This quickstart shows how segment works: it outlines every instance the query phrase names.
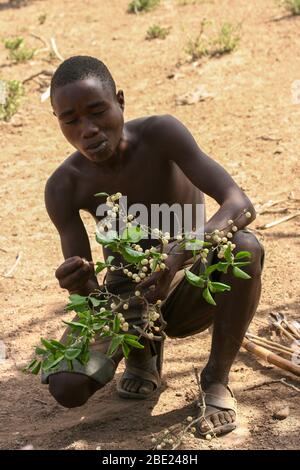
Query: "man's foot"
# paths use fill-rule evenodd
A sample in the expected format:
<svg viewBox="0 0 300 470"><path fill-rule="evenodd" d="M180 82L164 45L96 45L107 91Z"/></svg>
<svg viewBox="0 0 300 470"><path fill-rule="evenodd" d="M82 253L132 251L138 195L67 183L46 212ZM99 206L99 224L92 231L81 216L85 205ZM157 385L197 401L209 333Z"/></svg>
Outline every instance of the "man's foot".
<svg viewBox="0 0 300 470"><path fill-rule="evenodd" d="M164 346L160 344L150 347L145 346L144 350L133 351L126 362L126 369L117 387L118 393L120 397L124 398L145 399L150 397L158 388L161 382L161 362L160 357L161 353L160 349Z"/></svg>
<svg viewBox="0 0 300 470"><path fill-rule="evenodd" d="M237 403L229 387L219 382L215 382L205 383L205 380L201 380L203 393L202 399L203 405L200 409L199 417L201 418L198 423L199 432L203 436L209 434L212 436L219 436L235 429L236 427Z"/></svg>

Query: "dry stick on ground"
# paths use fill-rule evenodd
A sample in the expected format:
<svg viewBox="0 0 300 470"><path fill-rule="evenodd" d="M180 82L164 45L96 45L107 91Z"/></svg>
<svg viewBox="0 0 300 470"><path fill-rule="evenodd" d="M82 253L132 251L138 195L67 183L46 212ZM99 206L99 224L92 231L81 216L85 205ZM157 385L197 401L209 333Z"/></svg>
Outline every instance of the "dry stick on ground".
<svg viewBox="0 0 300 470"><path fill-rule="evenodd" d="M260 226L257 226L256 229L262 230L266 229L271 228L285 222L294 218L300 216L300 210L299 212L289 215L280 219L276 221L271 222Z"/></svg>
<svg viewBox="0 0 300 470"><path fill-rule="evenodd" d="M280 378L282 379L272 380L267 380L260 383L247 388L244 388L243 391L251 391L261 387L265 385L270 385L274 383L280 383L286 386L290 387L299 392L300 392L300 389L294 385L287 382L285 378Z"/></svg>
<svg viewBox="0 0 300 470"><path fill-rule="evenodd" d="M252 341L254 342L257 341L265 344L266 345L272 346L277 348L283 351L284 352L293 354L295 352L293 349L275 342L274 341L265 339L250 333L246 333L246 338L248 338Z"/></svg>
<svg viewBox="0 0 300 470"><path fill-rule="evenodd" d="M285 385L292 388L298 392L300 392L300 388L299 388L294 385L287 382L286 383L286 379L285 378L281 378L283 379L280 379L280 382Z"/></svg>
<svg viewBox="0 0 300 470"><path fill-rule="evenodd" d="M52 76L53 74L54 73L48 70L43 70L41 71L31 75L22 81L22 84L24 84L29 81L39 76L39 75L43 75Z"/></svg>
<svg viewBox="0 0 300 470"><path fill-rule="evenodd" d="M265 348L257 345L250 341L244 338L242 345L246 350L263 359L268 363L273 364L282 369L290 372L294 374L300 378L300 366L293 363L283 358L278 355L271 352Z"/></svg>
<svg viewBox="0 0 300 470"><path fill-rule="evenodd" d="M59 52L57 48L57 47L56 43L55 38L52 37L50 40L51 46L53 50L54 53L59 60L64 61L64 59L60 53Z"/></svg>
<svg viewBox="0 0 300 470"><path fill-rule="evenodd" d="M262 346L268 349L274 350L275 351L279 353L287 355L289 358L292 357L295 352L296 351L286 351L285 349L272 345L251 337L248 337L248 335L246 335L247 339L248 339L259 346Z"/></svg>
<svg viewBox="0 0 300 470"><path fill-rule="evenodd" d="M211 436L209 437L217 437L215 433L214 432L212 425L206 420L205 416L206 406L204 398L204 394L201 386L199 370L195 367L194 366L194 371L199 392L199 396L201 397L201 403L197 399L197 407L202 409L202 414L187 425L180 434L178 438L177 442L172 448L172 450L176 450L181 444L185 434L186 434L188 430L201 420L204 420L209 427L211 431Z"/></svg>
<svg viewBox="0 0 300 470"><path fill-rule="evenodd" d="M264 213L270 208L281 203L286 202L286 199L280 199L282 200L274 201L270 200L265 203L264 203L260 205L258 204L256 208L256 211L258 215L260 215Z"/></svg>
<svg viewBox="0 0 300 470"><path fill-rule="evenodd" d="M279 330L286 336L291 340L294 341L296 338L288 331L282 325L282 318L281 320L278 314L274 313L271 313L269 317L270 319L270 324ZM277 315L277 317L275 316Z"/></svg>
<svg viewBox="0 0 300 470"><path fill-rule="evenodd" d="M17 254L15 263L13 265L7 272L2 275L2 277L7 278L13 277L12 275L20 261L21 257L21 252Z"/></svg>

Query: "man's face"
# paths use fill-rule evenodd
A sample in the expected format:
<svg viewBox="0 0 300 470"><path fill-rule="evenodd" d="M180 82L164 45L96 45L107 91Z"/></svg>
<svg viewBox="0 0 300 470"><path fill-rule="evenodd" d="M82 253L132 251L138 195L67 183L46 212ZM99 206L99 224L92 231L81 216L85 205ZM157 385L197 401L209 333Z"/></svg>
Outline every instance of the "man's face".
<svg viewBox="0 0 300 470"><path fill-rule="evenodd" d="M123 112L124 104L123 94L120 90L116 96L108 85L103 84L97 77L90 77L66 85L58 88L54 92L52 98L53 110L59 121L60 127L64 135L70 144L76 148L79 152L91 161L98 163L105 161L113 155L117 148L121 138L124 124Z"/></svg>

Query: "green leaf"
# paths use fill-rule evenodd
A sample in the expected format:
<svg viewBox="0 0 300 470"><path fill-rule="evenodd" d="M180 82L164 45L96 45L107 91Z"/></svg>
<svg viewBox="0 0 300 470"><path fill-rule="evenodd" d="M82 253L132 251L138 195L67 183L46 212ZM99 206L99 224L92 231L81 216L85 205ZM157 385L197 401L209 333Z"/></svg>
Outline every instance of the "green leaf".
<svg viewBox="0 0 300 470"><path fill-rule="evenodd" d="M96 265L95 273L96 275L98 274L102 271L107 268L107 264L103 262L97 262Z"/></svg>
<svg viewBox="0 0 300 470"><path fill-rule="evenodd" d="M124 355L126 359L128 359L130 351L130 347L124 342L122 344L122 350Z"/></svg>
<svg viewBox="0 0 300 470"><path fill-rule="evenodd" d="M235 262L234 261L233 266L242 267L240 266L245 266L251 264L251 263L250 261L247 261L243 262Z"/></svg>
<svg viewBox="0 0 300 470"><path fill-rule="evenodd" d="M251 258L251 253L248 251L242 251L238 252L235 256L235 259L250 258Z"/></svg>
<svg viewBox="0 0 300 470"><path fill-rule="evenodd" d="M67 348L65 352L65 358L69 360L73 360L79 356L81 352L81 349L79 348Z"/></svg>
<svg viewBox="0 0 300 470"><path fill-rule="evenodd" d="M121 253L125 260L130 263L137 263L143 259L145 258L145 254L134 250L131 248L127 246L123 246L121 250Z"/></svg>
<svg viewBox="0 0 300 470"><path fill-rule="evenodd" d="M70 303L66 306L66 310L73 310L77 311L77 309L88 308L88 298L84 296L80 296L79 294L73 294L69 296Z"/></svg>
<svg viewBox="0 0 300 470"><path fill-rule="evenodd" d="M101 303L106 302L100 299L98 299L92 296L89 296L89 300L90 300L93 306L94 307L96 307L99 306Z"/></svg>
<svg viewBox="0 0 300 470"><path fill-rule="evenodd" d="M64 321L63 319L63 323L67 324L67 325L72 327L73 328L87 329L88 328L87 325L85 325L79 322L74 322Z"/></svg>
<svg viewBox="0 0 300 470"><path fill-rule="evenodd" d="M42 362L42 369L43 371L47 371L54 368L56 366L64 359L64 355L59 356L61 357L56 358L56 359L52 356L46 360Z"/></svg>
<svg viewBox="0 0 300 470"><path fill-rule="evenodd" d="M206 266L205 273L203 273L207 276L208 276L214 272L214 271L218 270L218 265L219 263L211 265L207 267Z"/></svg>
<svg viewBox="0 0 300 470"><path fill-rule="evenodd" d="M222 292L229 291L231 290L231 286L218 282L211 282L210 284L210 288L212 292Z"/></svg>
<svg viewBox="0 0 300 470"><path fill-rule="evenodd" d="M105 324L104 320L103 322L101 322L93 323L93 329L94 331L98 331L103 328L103 327Z"/></svg>
<svg viewBox="0 0 300 470"><path fill-rule="evenodd" d="M129 339L137 340L140 338L136 335L130 334L125 334L124 336L124 340Z"/></svg>
<svg viewBox="0 0 300 470"><path fill-rule="evenodd" d="M115 333L119 333L120 327L120 320L116 314L113 321L113 332Z"/></svg>
<svg viewBox="0 0 300 470"><path fill-rule="evenodd" d="M235 266L233 268L233 273L235 277L243 279L251 279L251 275L250 277L247 273Z"/></svg>
<svg viewBox="0 0 300 470"><path fill-rule="evenodd" d="M127 334L124 339L125 342L135 348L140 349L144 349L144 346L136 340L132 339L127 337Z"/></svg>
<svg viewBox="0 0 300 470"><path fill-rule="evenodd" d="M49 341L45 339L41 338L41 342L45 347L48 350L52 352L56 352L57 348L56 346L55 346Z"/></svg>
<svg viewBox="0 0 300 470"><path fill-rule="evenodd" d="M122 240L132 243L138 243L146 234L140 227L132 226L134 227L129 227L125 229L124 230L121 237Z"/></svg>
<svg viewBox="0 0 300 470"><path fill-rule="evenodd" d="M208 288L206 288L205 290L204 288L202 295L205 300L210 304L216 306L216 303L211 295L211 294Z"/></svg>
<svg viewBox="0 0 300 470"><path fill-rule="evenodd" d="M223 262L219 262L217 265L217 270L224 273L227 273L228 268L230 264Z"/></svg>
<svg viewBox="0 0 300 470"><path fill-rule="evenodd" d="M39 373L41 366L41 361L37 361L36 365L30 369L31 373L35 375L37 375Z"/></svg>
<svg viewBox="0 0 300 470"><path fill-rule="evenodd" d="M49 351L46 350L39 347L36 347L35 352L38 355L44 355L48 354Z"/></svg>
<svg viewBox="0 0 300 470"><path fill-rule="evenodd" d="M111 243L119 240L117 232L114 230L110 230L106 232L97 232L96 236L96 240L99 244L103 245L107 245Z"/></svg>
<svg viewBox="0 0 300 470"><path fill-rule="evenodd" d="M78 358L79 362L84 365L85 364L89 361L90 357L90 353L87 349L85 352L81 354L80 358Z"/></svg>
<svg viewBox="0 0 300 470"><path fill-rule="evenodd" d="M203 288L205 286L205 282L202 277L200 277L194 274L190 271L186 269L185 270L185 276L189 283L193 285L194 286Z"/></svg>
<svg viewBox="0 0 300 470"><path fill-rule="evenodd" d="M50 339L50 343L55 347L56 347L56 349L63 351L65 350L65 345L58 341L52 339L51 341Z"/></svg>
<svg viewBox="0 0 300 470"><path fill-rule="evenodd" d="M233 256L231 252L231 248L232 247L228 246L224 253L224 256L227 262L231 263L233 258Z"/></svg>
<svg viewBox="0 0 300 470"><path fill-rule="evenodd" d="M110 265L115 258L116 257L109 255L111 256L108 256L106 260L106 264Z"/></svg>
<svg viewBox="0 0 300 470"><path fill-rule="evenodd" d="M123 336L119 335L113 337L108 350L107 353L107 354L110 358L113 354L118 348L123 341Z"/></svg>
<svg viewBox="0 0 300 470"><path fill-rule="evenodd" d="M106 196L104 197L109 197L109 194L105 192L102 192L94 194L95 197L102 197Z"/></svg>

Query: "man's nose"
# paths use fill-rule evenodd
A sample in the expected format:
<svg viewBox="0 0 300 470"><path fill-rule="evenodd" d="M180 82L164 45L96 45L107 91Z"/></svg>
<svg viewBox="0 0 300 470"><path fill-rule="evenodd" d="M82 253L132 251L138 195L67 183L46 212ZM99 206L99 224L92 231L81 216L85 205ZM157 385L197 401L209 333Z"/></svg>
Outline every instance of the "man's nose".
<svg viewBox="0 0 300 470"><path fill-rule="evenodd" d="M82 125L82 136L84 139L88 139L98 134L99 133L99 129L97 125L89 120L83 120Z"/></svg>

